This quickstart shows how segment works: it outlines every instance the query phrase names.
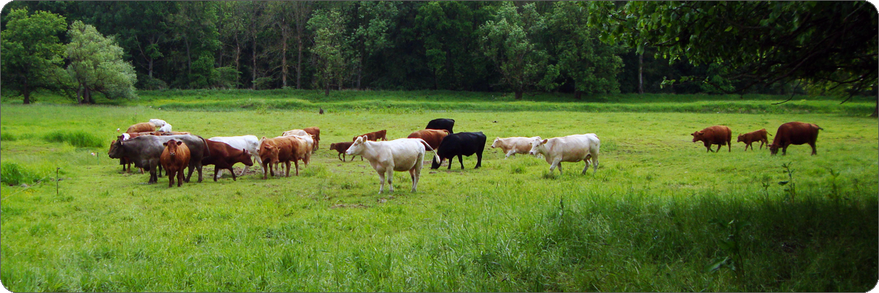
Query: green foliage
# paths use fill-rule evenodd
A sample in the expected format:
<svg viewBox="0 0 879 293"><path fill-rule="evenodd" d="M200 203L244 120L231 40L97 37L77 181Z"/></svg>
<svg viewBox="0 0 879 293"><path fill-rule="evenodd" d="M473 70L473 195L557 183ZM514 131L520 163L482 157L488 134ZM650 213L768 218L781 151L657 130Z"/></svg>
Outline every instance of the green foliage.
<svg viewBox="0 0 879 293"><path fill-rule="evenodd" d="M346 40L344 25L346 18L336 9L331 9L327 10L317 10L308 23L308 28L316 33L314 39L315 44L311 51L316 54L318 65L318 72L315 81L319 86L316 87L325 89L325 94L329 96L329 90L332 85L340 85L350 67L349 66L351 51L350 45Z"/></svg>
<svg viewBox="0 0 879 293"><path fill-rule="evenodd" d="M0 34L2 50L2 76L4 88L18 90L23 96L25 105L30 103L30 92L41 88L50 89L58 89L64 81L64 76L59 74L63 62L64 46L60 41L58 35L66 29L66 21L64 17L45 11L38 11L29 15L27 8L22 9L12 9L5 17L5 30Z"/></svg>
<svg viewBox="0 0 879 293"><path fill-rule="evenodd" d="M25 167L13 162L0 162L0 169L1 171L0 177L5 185L16 186L22 184L32 184L38 182L42 177L41 175Z"/></svg>
<svg viewBox="0 0 879 293"><path fill-rule="evenodd" d="M75 131L58 130L45 135L43 138L47 141L54 142L66 142L76 147L85 148L89 147L98 148L104 147L104 143L99 138L92 134L81 130Z"/></svg>
<svg viewBox="0 0 879 293"><path fill-rule="evenodd" d="M123 55L122 48L117 45L114 37L104 37L91 25L87 25L80 21L76 21L69 27L68 36L71 40L67 47L67 55L70 61L67 71L71 78L77 83L81 93L84 93L82 102L89 103L95 103L90 93L95 92L103 93L108 99L120 98L129 99L137 98L134 86L137 80L133 66L122 59ZM81 98L78 93L77 100Z"/></svg>

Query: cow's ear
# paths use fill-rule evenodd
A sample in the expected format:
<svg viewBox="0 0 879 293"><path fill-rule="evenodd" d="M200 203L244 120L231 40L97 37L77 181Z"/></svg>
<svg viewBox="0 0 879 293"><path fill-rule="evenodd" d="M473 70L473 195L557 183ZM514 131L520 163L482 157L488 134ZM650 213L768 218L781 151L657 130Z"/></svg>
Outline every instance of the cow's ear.
<svg viewBox="0 0 879 293"><path fill-rule="evenodd" d="M169 144L167 142L163 142L162 144L163 146L167 146Z"/></svg>
<svg viewBox="0 0 879 293"><path fill-rule="evenodd" d="M541 144L546 144L548 141L548 139L543 139L545 140L541 141Z"/></svg>

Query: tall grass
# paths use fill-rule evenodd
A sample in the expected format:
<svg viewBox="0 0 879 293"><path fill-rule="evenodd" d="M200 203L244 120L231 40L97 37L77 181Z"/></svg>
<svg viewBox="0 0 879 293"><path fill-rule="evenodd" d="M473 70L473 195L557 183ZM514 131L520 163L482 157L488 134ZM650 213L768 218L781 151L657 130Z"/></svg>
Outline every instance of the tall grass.
<svg viewBox="0 0 879 293"><path fill-rule="evenodd" d="M59 130L46 134L43 138L50 142L66 142L74 146L83 148L88 147L102 147L103 145L102 141L96 136L90 133L83 131L67 131Z"/></svg>
<svg viewBox="0 0 879 293"><path fill-rule="evenodd" d="M879 237L877 127L876 120L835 114L654 113L549 111L519 112L424 111L416 113L331 111L322 115L310 110L245 109L221 113L141 107L81 107L4 105L0 110L4 132L33 134L2 144L3 172L11 162L29 170L63 170L58 192L55 184L37 184L27 188L0 186L0 259L0 278L11 291L865 291L876 285ZM548 176L548 164L542 159L519 155L506 159L498 150L486 148L481 169L472 169L476 157L465 157L465 169L423 170L418 193L407 192L411 182L406 172L394 173L395 192L378 195L378 175L365 161L339 162L334 151L319 149L298 176L263 179L260 168L233 181L228 177L171 188L160 184L146 185L147 175L123 173L117 162L103 154L116 129L153 118L165 119L177 129L206 137L250 134L273 137L288 129L319 125L324 146L367 132L387 128L389 139L403 137L440 117L456 119L455 131L483 131L488 137L535 136L549 137L594 131L603 140L598 173L578 174L583 163L563 163L566 173ZM735 134L766 128L773 135L778 124L795 120L816 123L824 128L818 138L818 155L810 156L809 146L790 146L787 156L770 156L766 150L746 151L736 143L731 152L707 153L688 134L715 123L729 126ZM96 155L67 143L47 142L41 137L55 131L87 131L106 142ZM789 197L779 182L795 180L796 197ZM749 223L735 233L720 224L734 222ZM711 268L727 256L736 260ZM733 239L740 249L725 249Z"/></svg>

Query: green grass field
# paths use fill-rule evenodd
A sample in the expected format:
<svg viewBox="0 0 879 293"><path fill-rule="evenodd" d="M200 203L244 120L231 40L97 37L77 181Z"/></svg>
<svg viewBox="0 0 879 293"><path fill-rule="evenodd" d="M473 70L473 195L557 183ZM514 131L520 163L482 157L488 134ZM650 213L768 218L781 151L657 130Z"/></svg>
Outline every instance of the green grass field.
<svg viewBox="0 0 879 293"><path fill-rule="evenodd" d="M296 99L267 96L252 106L239 107L254 97L223 97L225 104L191 98L199 93L187 92L178 97L168 93L141 93L141 100L117 106L19 105L7 101L0 108L2 172L0 192L0 281L10 291L868 291L876 285L879 241L879 128L875 118L864 118L874 104L857 100L851 105L868 109L857 115L831 107L839 102L818 99L814 110L772 108L764 105L787 97L766 97L736 101L690 101L676 96L656 103L643 103L629 96L605 102L529 101L487 101L455 95L450 102L438 98L439 109L423 106L423 97L408 101L397 92L374 94L395 96L387 101L339 97L319 116L317 97L297 109ZM178 131L188 131L205 137L249 134L273 137L290 128L321 127L321 147L299 177L263 179L260 167L235 181L227 174L216 183L209 179L214 167L205 167L205 182L167 188L167 176L148 186L148 175L122 173L119 163L106 155L117 130L153 118L165 119ZM465 157L463 171L455 160L451 170L423 170L418 193L410 193L411 182L406 171L394 174L395 193L378 194L378 176L365 161L340 162L327 146L363 133L387 128L389 138L405 137L435 118L454 118L456 131L483 131L490 141L497 137L538 135L545 137L594 132L601 138L600 166L596 174L579 175L583 163L563 163L565 174L550 174L545 160L518 155L505 160L499 150L486 148L482 168L474 170L476 157ZM692 143L689 133L717 123L729 126L735 135L763 128L774 134L778 125L792 120L820 124L817 157L805 145L789 147L787 156L770 156L768 150L743 151L743 143L734 144L731 152L707 153L701 143ZM729 111L676 110L703 103L709 108L729 102ZM518 111L517 103L528 104L528 111Z"/></svg>

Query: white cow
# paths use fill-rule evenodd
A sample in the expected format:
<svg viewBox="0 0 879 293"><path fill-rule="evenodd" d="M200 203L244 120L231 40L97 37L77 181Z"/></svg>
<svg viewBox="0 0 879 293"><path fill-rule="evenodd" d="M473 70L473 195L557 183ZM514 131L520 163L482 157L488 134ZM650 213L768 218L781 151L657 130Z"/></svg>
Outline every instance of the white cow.
<svg viewBox="0 0 879 293"><path fill-rule="evenodd" d="M409 171L412 182L412 192L416 191L417 185L423 165L423 159L426 151L425 148L426 142L419 138L402 138L390 141L368 141L364 135L356 138L352 144L346 151L346 155L359 155L366 159L379 175L381 185L379 193L383 192L386 177L392 193L394 189L392 183L393 171Z"/></svg>
<svg viewBox="0 0 879 293"><path fill-rule="evenodd" d="M540 138L535 136L530 138L526 137L512 137L504 138L496 137L491 146L491 148L501 148L505 155L505 159L512 155L519 154L527 154L531 149L531 141L535 139Z"/></svg>
<svg viewBox="0 0 879 293"><path fill-rule="evenodd" d="M260 142L256 136L252 135L245 135L243 136L219 137L212 137L207 139L214 141L222 142L227 144L234 148L242 150L247 150L251 154L254 161L258 163L254 165L262 166L262 162L260 158L258 153ZM240 176L244 174L250 166L245 166L244 170L242 170L241 174L237 174ZM219 176L222 174L223 170L220 170Z"/></svg>
<svg viewBox="0 0 879 293"><path fill-rule="evenodd" d="M303 130L301 129L292 129L294 130L290 130L283 132L281 136L288 136L295 135L304 136L308 136L309 134Z"/></svg>
<svg viewBox="0 0 879 293"><path fill-rule="evenodd" d="M169 123L161 119L150 119L149 122L153 124L156 128L159 128Z"/></svg>
<svg viewBox="0 0 879 293"><path fill-rule="evenodd" d="M528 153L532 155L542 154L550 165L550 173L557 167L562 174L561 162L575 162L584 161L586 164L581 174L585 174L589 167L590 160L594 167L593 175L597 171L600 142L596 134L590 133L588 134L574 135L544 139L537 137L531 141L531 148Z"/></svg>
<svg viewBox="0 0 879 293"><path fill-rule="evenodd" d="M172 125L166 123L157 130L157 131L164 132L172 132Z"/></svg>

